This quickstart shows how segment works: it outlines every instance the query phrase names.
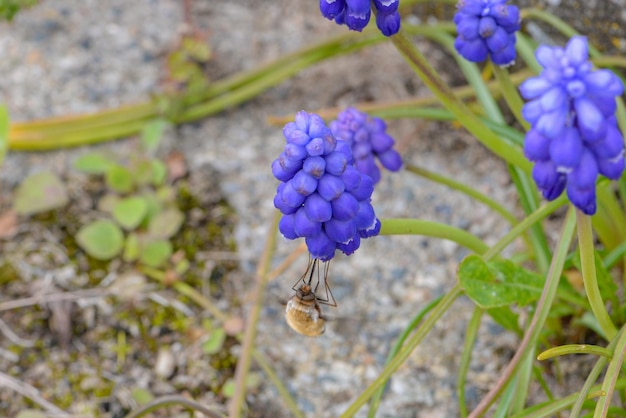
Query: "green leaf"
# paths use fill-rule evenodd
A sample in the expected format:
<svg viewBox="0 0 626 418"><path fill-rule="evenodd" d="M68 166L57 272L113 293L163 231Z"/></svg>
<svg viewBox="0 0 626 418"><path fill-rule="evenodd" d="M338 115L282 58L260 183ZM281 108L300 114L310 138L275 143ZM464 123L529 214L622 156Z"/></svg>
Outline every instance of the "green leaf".
<svg viewBox="0 0 626 418"><path fill-rule="evenodd" d="M100 152L92 152L83 155L79 157L73 162L74 168L85 173L90 174L105 174L109 168L116 164L111 158Z"/></svg>
<svg viewBox="0 0 626 418"><path fill-rule="evenodd" d="M540 297L543 287L544 278L509 261L498 261L486 263L478 255L470 255L464 259L460 266L458 275L461 285L465 289L466 295L472 299L477 305L485 309L507 306L513 304L526 305L536 300Z"/></svg>
<svg viewBox="0 0 626 418"><path fill-rule="evenodd" d="M137 161L133 169L134 176L135 176L134 180L136 184L143 186L148 185L153 181L153 164L151 160L145 159Z"/></svg>
<svg viewBox="0 0 626 418"><path fill-rule="evenodd" d="M21 184L16 189L13 203L15 211L21 215L30 215L60 208L66 205L69 201L64 183L55 174L47 172L41 172L32 175L23 180Z"/></svg>
<svg viewBox="0 0 626 418"><path fill-rule="evenodd" d="M504 307L492 308L485 311L491 316L494 321L505 329L512 331L518 334L518 335L522 335L523 333L522 329L520 328L518 319L519 315L512 311L510 307L506 306L502 306Z"/></svg>
<svg viewBox="0 0 626 418"><path fill-rule="evenodd" d="M212 355L220 352L223 346L226 336L225 330L222 328L215 328L209 335L206 341L202 344L202 348L203 352L209 355Z"/></svg>
<svg viewBox="0 0 626 418"><path fill-rule="evenodd" d="M14 417L17 418L46 418L46 414L43 412L38 410L32 409L26 409L21 411Z"/></svg>
<svg viewBox="0 0 626 418"><path fill-rule="evenodd" d="M8 149L8 132L10 123L8 111L6 106L0 106L0 166L5 158L6 153Z"/></svg>
<svg viewBox="0 0 626 418"><path fill-rule="evenodd" d="M172 254L172 245L169 241L163 240L159 240L157 241L153 241L146 244L141 248L140 258L140 262L148 266L156 268L160 267L167 262L167 261Z"/></svg>
<svg viewBox="0 0 626 418"><path fill-rule="evenodd" d="M181 211L175 208L170 208L154 215L154 216L150 221L148 228L149 235L159 238L170 238L176 234L180 228L184 220L184 216Z"/></svg>
<svg viewBox="0 0 626 418"><path fill-rule="evenodd" d="M166 120L162 119L154 119L144 125L142 129L141 136L141 143L146 152L151 154L155 152L159 145L163 136L164 129L170 124Z"/></svg>
<svg viewBox="0 0 626 418"><path fill-rule="evenodd" d="M226 398L230 398L233 396L235 387L235 380L232 378L228 378L224 384L223 385L221 391L222 396Z"/></svg>
<svg viewBox="0 0 626 418"><path fill-rule="evenodd" d="M131 172L125 167L116 164L109 167L106 173L106 182L108 187L117 192L122 193L127 193L131 191L133 187L133 176Z"/></svg>
<svg viewBox="0 0 626 418"><path fill-rule="evenodd" d="M155 398L152 394L152 393L145 389L141 388L136 388L132 390L131 395L134 400L140 405L144 405L150 402Z"/></svg>
<svg viewBox="0 0 626 418"><path fill-rule="evenodd" d="M125 241L123 256L123 260L127 262L131 262L137 260L139 256L140 252L140 244L138 235L134 233L130 233L127 237Z"/></svg>
<svg viewBox="0 0 626 418"><path fill-rule="evenodd" d="M114 222L107 220L99 220L82 227L76 235L76 239L79 245L92 257L101 260L108 260L114 258L122 249L124 242L124 237L120 228Z"/></svg>
<svg viewBox="0 0 626 418"><path fill-rule="evenodd" d="M158 160L152 160L152 184L156 186L162 185L165 181L167 177L167 169L165 165L162 161Z"/></svg>
<svg viewBox="0 0 626 418"><path fill-rule="evenodd" d="M147 203L143 198L134 196L123 199L116 203L113 208L113 215L116 221L126 230L132 230L137 228L147 214L148 207Z"/></svg>

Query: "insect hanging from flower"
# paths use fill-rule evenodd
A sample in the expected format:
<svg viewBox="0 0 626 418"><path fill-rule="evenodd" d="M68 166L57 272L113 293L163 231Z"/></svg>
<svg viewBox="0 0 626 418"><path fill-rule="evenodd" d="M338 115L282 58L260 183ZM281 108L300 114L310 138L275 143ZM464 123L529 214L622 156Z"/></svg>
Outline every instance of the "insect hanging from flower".
<svg viewBox="0 0 626 418"><path fill-rule="evenodd" d="M320 304L336 307L337 305L327 281L330 262L324 263L323 274L323 278L320 278L320 274L319 259L314 258L310 260L309 264L305 272L291 288L297 293L287 302L285 313L286 322L293 330L303 335L314 337L322 335L325 331L325 327L327 318L322 314ZM316 295L322 279L324 284L325 298ZM317 272L317 279L314 287L312 287L313 280Z"/></svg>

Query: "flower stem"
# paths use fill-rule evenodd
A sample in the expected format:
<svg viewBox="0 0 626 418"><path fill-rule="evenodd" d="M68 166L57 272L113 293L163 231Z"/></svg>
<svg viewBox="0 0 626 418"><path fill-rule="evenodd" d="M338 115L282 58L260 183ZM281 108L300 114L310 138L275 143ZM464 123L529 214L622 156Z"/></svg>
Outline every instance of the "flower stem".
<svg viewBox="0 0 626 418"><path fill-rule="evenodd" d="M531 322L514 356L505 369L496 383L487 395L471 413L468 418L476 418L482 416L496 400L508 384L520 365L527 356L533 353L539 336L550 311L556 292L570 244L573 237L576 224L573 207L571 207L565 219L562 231L547 276L545 285Z"/></svg>
<svg viewBox="0 0 626 418"><path fill-rule="evenodd" d="M582 273L584 286L591 308L606 339L611 340L616 336L617 330L610 317L607 311L599 289L596 275L595 258L595 254L593 244L593 235L590 217L577 210L578 238Z"/></svg>
<svg viewBox="0 0 626 418"><path fill-rule="evenodd" d="M382 224L380 235L420 235L438 238L447 239L465 247L479 255L484 254L489 248L485 243L475 236L464 230L447 225L435 222L408 218L410 219L387 219L381 220Z"/></svg>

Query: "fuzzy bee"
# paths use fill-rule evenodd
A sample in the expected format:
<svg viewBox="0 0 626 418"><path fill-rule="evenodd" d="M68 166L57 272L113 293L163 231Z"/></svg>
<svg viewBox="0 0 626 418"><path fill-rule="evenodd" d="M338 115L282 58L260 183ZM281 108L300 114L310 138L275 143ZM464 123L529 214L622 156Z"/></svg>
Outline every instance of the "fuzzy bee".
<svg viewBox="0 0 626 418"><path fill-rule="evenodd" d="M285 316L287 324L295 331L303 335L314 337L324 334L327 318L322 315L320 304L325 304L333 307L337 306L335 300L329 287L327 281L329 263L325 264L323 280L326 295L325 299L316 295L316 293L321 281L319 276L318 259L312 259L303 275L291 288L296 292L291 298L286 305ZM317 278L317 282L314 289L312 287L312 282L316 271L318 272Z"/></svg>

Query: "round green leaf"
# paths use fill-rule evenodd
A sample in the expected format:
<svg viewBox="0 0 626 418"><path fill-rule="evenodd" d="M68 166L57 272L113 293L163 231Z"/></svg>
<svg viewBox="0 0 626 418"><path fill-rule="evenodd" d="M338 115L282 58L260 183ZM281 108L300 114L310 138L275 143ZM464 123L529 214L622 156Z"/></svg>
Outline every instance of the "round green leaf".
<svg viewBox="0 0 626 418"><path fill-rule="evenodd" d="M158 160L151 160L152 170L152 185L158 186L164 183L167 177L167 168L164 163Z"/></svg>
<svg viewBox="0 0 626 418"><path fill-rule="evenodd" d="M126 230L132 230L137 228L147 214L148 206L146 201L140 197L129 197L124 199L123 199L116 203L113 208L113 215L116 221Z"/></svg>
<svg viewBox="0 0 626 418"><path fill-rule="evenodd" d="M133 176L131 172L126 168L122 166L118 165L111 165L106 172L106 182L108 187L117 192L122 193L127 193L131 191L133 187Z"/></svg>
<svg viewBox="0 0 626 418"><path fill-rule="evenodd" d="M123 256L123 260L127 262L131 262L137 260L139 256L140 250L140 245L138 235L131 232L127 237L125 242Z"/></svg>
<svg viewBox="0 0 626 418"><path fill-rule="evenodd" d="M88 174L105 174L109 168L115 164L113 160L102 153L96 152L85 154L77 158L74 162L74 168L80 171L84 172Z"/></svg>
<svg viewBox="0 0 626 418"><path fill-rule="evenodd" d="M58 176L49 172L41 172L32 175L23 180L21 184L16 189L13 202L14 208L17 213L21 215L30 215L64 207L68 202L68 198L65 185Z"/></svg>
<svg viewBox="0 0 626 418"><path fill-rule="evenodd" d="M160 240L147 243L141 249L140 262L148 266L156 268L160 267L167 262L172 253L172 244L168 241Z"/></svg>
<svg viewBox="0 0 626 418"><path fill-rule="evenodd" d="M114 222L107 220L98 220L81 228L76 235L76 239L81 248L87 252L92 257L101 260L108 260L114 258L122 249L124 242L124 237L120 228Z"/></svg>
<svg viewBox="0 0 626 418"><path fill-rule="evenodd" d="M150 221L148 231L153 236L159 238L170 238L176 234L180 228L184 220L184 216L181 211L175 208L170 208L154 215Z"/></svg>

